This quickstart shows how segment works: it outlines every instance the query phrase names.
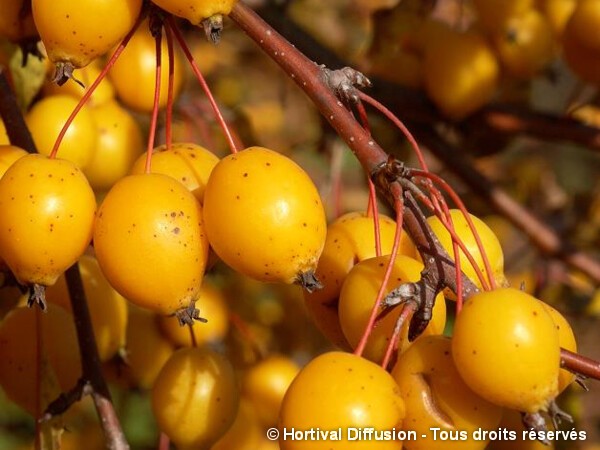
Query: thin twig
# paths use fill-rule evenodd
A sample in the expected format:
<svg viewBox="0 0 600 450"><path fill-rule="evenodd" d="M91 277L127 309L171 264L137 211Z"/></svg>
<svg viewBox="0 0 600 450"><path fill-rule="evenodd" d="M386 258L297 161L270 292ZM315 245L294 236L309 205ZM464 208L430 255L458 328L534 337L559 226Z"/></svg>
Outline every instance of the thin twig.
<svg viewBox="0 0 600 450"><path fill-rule="evenodd" d="M82 364L82 378L75 388L85 394L87 392L84 386L90 386L93 400L106 438L107 448L111 450L128 450L129 446L126 441L113 405L111 399L110 393L103 377L90 315L77 263L76 264L66 271L66 277L77 334ZM0 114L4 122L13 145L18 145L30 153L37 153L37 150L25 123L22 113L16 103L16 99L8 83L2 70L0 68Z"/></svg>
<svg viewBox="0 0 600 450"><path fill-rule="evenodd" d="M385 164L389 157L378 144L370 137L339 100L333 94L323 79L322 72L319 67L300 52L248 7L242 3L237 2L229 17L270 56L301 88L311 99L320 112L351 149L367 173L375 173ZM451 259L434 236L422 212L410 192L405 191L405 207L404 221L407 231L420 251L426 250L430 256L424 260L426 268L419 283L424 298L431 299L444 287L455 288L455 269ZM389 181L386 185L384 177L379 177L376 185L380 193L393 205L395 196L400 195L400 187L397 182ZM564 367L577 372L588 358L573 354L563 360ZM466 299L478 289L471 281L463 275L463 293ZM420 315L432 313L423 308L423 303L414 317L418 319ZM420 322L413 319L409 333L414 336L415 332L413 325ZM599 373L594 377L600 379ZM561 353L567 355L566 350Z"/></svg>

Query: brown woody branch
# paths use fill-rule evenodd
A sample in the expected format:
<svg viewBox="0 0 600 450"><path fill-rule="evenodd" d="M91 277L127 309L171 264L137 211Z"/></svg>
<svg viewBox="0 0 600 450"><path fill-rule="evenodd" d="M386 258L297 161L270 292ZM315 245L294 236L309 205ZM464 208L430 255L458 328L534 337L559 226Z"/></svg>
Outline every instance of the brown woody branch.
<svg viewBox="0 0 600 450"><path fill-rule="evenodd" d="M542 252L551 257L560 259L590 277L596 284L600 284L600 262L583 252L578 250L564 238L560 236L549 226L542 222L500 188L479 172L463 153L443 139L432 126L418 126L411 129L421 143L440 159L445 165L462 179L473 191L483 198L514 225L526 234L529 238Z"/></svg>
<svg viewBox="0 0 600 450"><path fill-rule="evenodd" d="M585 125L578 121L569 118L531 110L518 105L506 104L489 104L467 121L467 126L461 128L465 131L477 129L477 133L513 136L517 134L524 134L544 140L572 142L600 152L600 129ZM386 106L394 111L402 120L425 124L444 120L424 93L376 77L370 77L373 82L372 96L379 99L386 99ZM279 6L273 2L268 3L257 10L264 19L284 36L291 40L298 49L310 58L332 68L339 68L348 64L332 52L324 47L286 16L285 7Z"/></svg>
<svg viewBox="0 0 600 450"><path fill-rule="evenodd" d="M74 388L69 392L62 395L48 407L43 419L48 419L67 410L73 402L77 401L85 395L91 395L106 439L107 448L111 450L128 450L129 446L122 431L111 397L107 384L103 376L91 320L79 269L77 262L65 273L75 323L82 364L82 377ZM4 122L11 143L20 147L31 153L38 153L15 97L4 72L0 68L0 115Z"/></svg>
<svg viewBox="0 0 600 450"><path fill-rule="evenodd" d="M243 31L259 45L261 49L279 65L298 85L310 98L324 117L351 149L367 173L374 174L388 161L388 155L360 125L345 107L343 103L332 93L319 66L312 62L248 7L238 1L229 16ZM439 262L430 263L437 258L424 258L426 265L424 275L427 279L425 283L436 290L444 286L452 287L455 270L452 265L452 273L448 273L450 265L446 260L450 260L446 252L437 242L433 241L431 231L415 212L414 207L420 210L416 204L412 207L406 206L404 218L407 230L419 249L435 247L435 253L443 256ZM589 368L585 358L567 352L561 349L562 362L565 367L575 372L585 371ZM376 182L379 193L389 200L400 194L401 190L396 182ZM463 285L465 297L472 293L473 284L468 282ZM600 369L592 377L600 379ZM374 180L385 180L383 176Z"/></svg>
<svg viewBox="0 0 600 450"><path fill-rule="evenodd" d="M549 226L537 218L479 172L468 160L463 151L450 144L438 134L432 125L444 120L423 93L373 77L372 97L386 100L386 105L400 118L416 125L412 130L427 147L468 185L525 234L547 256L559 259L590 277L596 284L600 284L600 263L583 252L579 251ZM514 105L489 105L469 119L462 129L466 133L475 129L479 135L510 136L520 133L547 140L560 140L573 142L600 151L600 130L566 118L524 109ZM345 65L344 61L326 49L285 16L284 11L271 5L260 10L268 18L269 24L294 37L295 46L312 58L331 67L341 67Z"/></svg>

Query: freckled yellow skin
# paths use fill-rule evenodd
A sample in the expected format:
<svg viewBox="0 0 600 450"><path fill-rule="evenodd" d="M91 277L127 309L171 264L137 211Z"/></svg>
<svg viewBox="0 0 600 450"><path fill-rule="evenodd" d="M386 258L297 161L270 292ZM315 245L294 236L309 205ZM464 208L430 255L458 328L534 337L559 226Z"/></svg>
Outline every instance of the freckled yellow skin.
<svg viewBox="0 0 600 450"><path fill-rule="evenodd" d="M77 68L84 67L94 59L110 50L130 31L138 17L141 10L142 0L95 1L89 0L72 1L68 0L35 0L31 2L34 20L51 62L70 62Z"/></svg>
<svg viewBox="0 0 600 450"><path fill-rule="evenodd" d="M341 216L328 226L325 244L316 271L316 276L324 287L311 293L304 292L305 303L311 317L317 326L330 341L342 349L350 349L339 324L337 305L342 284L347 274L356 263L376 256L373 218L361 212L351 212ZM390 254L393 245L396 222L387 216L380 214L379 218L380 238L382 255ZM398 254L402 254L412 257L416 256L416 251L407 233L402 233Z"/></svg>
<svg viewBox="0 0 600 450"><path fill-rule="evenodd" d="M217 14L228 15L237 0L152 0L152 2L174 15L188 19L192 24L197 25L203 20Z"/></svg>
<svg viewBox="0 0 600 450"><path fill-rule="evenodd" d="M280 438L279 443L281 450L344 450L368 450L373 449L398 450L402 448L402 442L393 440L363 440L347 441L346 430L351 427L373 427L377 430L386 430L399 429L406 412L400 390L391 375L379 366L363 358L352 354L340 352L329 352L316 357L302 369L290 386L283 400L278 426L280 430L293 428L304 431L312 429L329 430L336 430L341 427L343 440L335 441L327 439L309 441L310 447L303 441Z"/></svg>
<svg viewBox="0 0 600 450"><path fill-rule="evenodd" d="M451 340L447 337L439 335L419 338L408 350L401 355L391 374L400 387L406 408L406 415L403 425L404 430L416 430L418 437L425 433L428 438L421 438L411 443L410 450L447 450L451 449L470 450L482 450L487 445L488 439L475 441L471 434L479 428L486 430L496 430L501 419L503 408L488 402L473 392L464 382L457 371L451 355ZM440 439L434 440L429 428L440 428L447 431L465 431L469 440L445 441Z"/></svg>
<svg viewBox="0 0 600 450"><path fill-rule="evenodd" d="M203 200L205 187L211 172L219 161L218 157L207 149L201 146L191 143L173 143L170 150L166 150L166 145L159 146L153 150L151 169L153 173L162 173L170 176L178 180L192 192L202 204ZM144 173L146 152L135 161L131 170L132 174Z"/></svg>
<svg viewBox="0 0 600 450"><path fill-rule="evenodd" d="M153 412L159 427L175 444L178 448L189 449L209 448L229 429L235 418L239 404L239 395L236 378L231 364L221 355L206 348L184 348L175 352L167 362L159 374L153 386L151 394Z"/></svg>
<svg viewBox="0 0 600 450"><path fill-rule="evenodd" d="M25 150L19 147L7 144L5 145L0 144L0 179L8 168L18 159L28 154ZM0 270L5 267L5 263L4 263L0 253ZM0 136L2 131L1 126L0 127ZM1 121L0 125L2 125ZM0 140L1 142L1 135Z"/></svg>
<svg viewBox="0 0 600 450"><path fill-rule="evenodd" d="M342 287L339 300L339 318L342 329L349 343L355 348L361 339L386 270L389 259L389 255L365 260L354 266L347 276ZM382 319L372 331L364 351L364 357L378 363L382 361L401 309L397 308ZM385 295L403 283L419 281L424 266L418 261L403 255L397 255L385 292ZM442 295L438 293L433 311L433 317L424 332L425 335L442 333L444 329L446 320L446 312L445 303ZM401 335L400 349L408 346L407 331L407 326Z"/></svg>
<svg viewBox="0 0 600 450"><path fill-rule="evenodd" d="M99 264L107 279L118 292L134 304L164 314L171 314L197 299L203 277L208 251L208 244L204 231L201 206L190 192L176 180L161 174L129 175L116 183L108 193L99 209L94 232L94 247Z"/></svg>
<svg viewBox="0 0 600 450"><path fill-rule="evenodd" d="M316 269L318 259L324 246L326 231L326 217L318 191L309 177L300 167L288 158L274 151L260 147L251 147L223 159L215 166L207 183L204 196L204 216L208 238L213 249L222 260L237 271L261 281L272 282L295 283L299 275Z"/></svg>
<svg viewBox="0 0 600 450"><path fill-rule="evenodd" d="M560 360L559 336L554 321L541 302L528 294L511 287L476 294L468 299L455 322L452 346L453 357L459 373L470 388L487 400L504 407L526 412L534 412L547 409L549 403L558 393L558 384Z"/></svg>
<svg viewBox="0 0 600 450"><path fill-rule="evenodd" d="M59 159L50 159L38 153L22 157L9 168L0 181L0 254L20 282L24 284L35 283L43 285L50 285L83 254L91 239L96 205L94 194L83 174L72 162Z"/></svg>

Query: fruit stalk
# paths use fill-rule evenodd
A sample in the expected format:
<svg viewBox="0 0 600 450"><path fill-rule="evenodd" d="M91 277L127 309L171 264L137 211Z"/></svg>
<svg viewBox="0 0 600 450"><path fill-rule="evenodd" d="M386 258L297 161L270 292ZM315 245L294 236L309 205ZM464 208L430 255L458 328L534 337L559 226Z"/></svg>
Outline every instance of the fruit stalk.
<svg viewBox="0 0 600 450"><path fill-rule="evenodd" d="M377 78L374 83L372 97L386 99L388 108L404 120L412 123L411 130L430 151L479 195L529 237L533 243L547 255L562 261L600 283L600 263L585 253L565 244L564 238L523 208L502 190L493 186L490 180L484 176L463 156L463 152L440 137L432 125L443 120L423 94L411 89ZM460 130L468 135L468 130L475 130L482 134L488 133L494 140L499 135L523 134L544 140L557 141L567 141L584 146L593 151L600 150L598 129L568 118L530 110L513 105L493 104L485 107L471 118ZM278 6L265 6L260 8L261 13L275 29L283 29L285 19L285 34L292 37L296 46L320 61L332 66L342 66L345 62L322 46L296 25L288 20Z"/></svg>
<svg viewBox="0 0 600 450"><path fill-rule="evenodd" d="M293 46L247 6L239 1L232 10L229 17L271 57L298 85L310 98L321 113L353 152L367 173L374 173L388 162L388 155L360 125L332 92L329 86L325 82L321 68ZM435 254L440 258L425 258L426 269L419 284L426 291L432 291L436 293L445 286L455 288L454 267L445 251L434 237L418 204L410 193L405 192L405 203L404 220L407 230L419 250L429 249L429 255ZM402 191L396 181L386 183L384 177L380 177L376 183L380 193L392 204ZM577 373L586 372L587 359L578 355L572 357L561 348L561 355L564 367ZM575 252L570 255L572 260L574 254L578 255L576 262L581 263L581 259L592 261L592 274L586 270L595 280L600 280L600 270L596 271L593 265L600 269L600 265L581 252ZM463 276L463 293L465 298L478 290L471 281ZM423 291L422 296L428 299L432 295ZM593 377L600 380L600 373L594 373ZM443 158L444 161L453 160L456 154L449 158ZM532 218L539 227L546 227ZM422 313L423 309L419 309L414 317ZM478 172L469 172L478 174L480 182L482 177ZM491 188L486 178L484 184ZM511 200L512 209L517 204ZM546 235L552 232L546 228Z"/></svg>
<svg viewBox="0 0 600 450"><path fill-rule="evenodd" d="M110 392L102 373L100 359L96 343L90 314L86 299L78 262L67 270L65 274L76 328L82 364L82 379L89 383L93 400L100 419L100 423L107 440L107 448L111 450L128 450L129 446L122 431L119 420L113 406Z"/></svg>

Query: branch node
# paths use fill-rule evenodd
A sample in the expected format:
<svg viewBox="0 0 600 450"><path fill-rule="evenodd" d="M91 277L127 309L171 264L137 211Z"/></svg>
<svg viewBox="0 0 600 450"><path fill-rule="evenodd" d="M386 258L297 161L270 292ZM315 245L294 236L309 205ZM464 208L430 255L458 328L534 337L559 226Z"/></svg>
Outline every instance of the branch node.
<svg viewBox="0 0 600 450"><path fill-rule="evenodd" d="M81 400L85 396L90 395L94 392L90 382L84 378L80 378L72 389L65 393L61 393L58 398L51 402L46 409L43 415L39 420L40 423L47 422L53 418L64 413L75 403Z"/></svg>
<svg viewBox="0 0 600 450"><path fill-rule="evenodd" d="M325 83L337 97L346 102L355 104L359 103L360 99L357 92L357 88L371 87L371 81L362 73L350 67L343 67L342 69L334 70L329 69L323 65L320 67L323 74Z"/></svg>
<svg viewBox="0 0 600 450"><path fill-rule="evenodd" d="M416 283L404 283L390 292L382 301L382 306L385 308L393 307L410 301L414 301L420 307L420 286Z"/></svg>

